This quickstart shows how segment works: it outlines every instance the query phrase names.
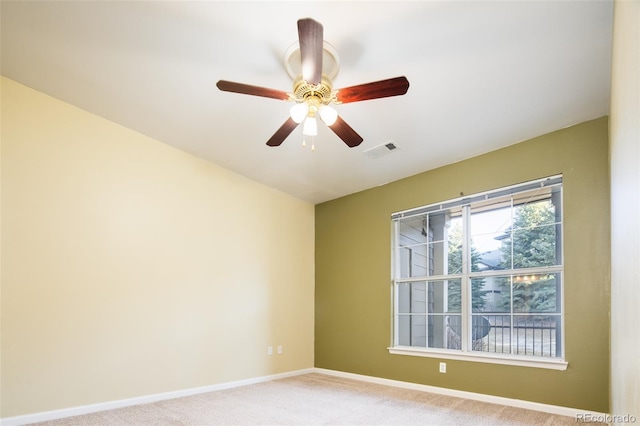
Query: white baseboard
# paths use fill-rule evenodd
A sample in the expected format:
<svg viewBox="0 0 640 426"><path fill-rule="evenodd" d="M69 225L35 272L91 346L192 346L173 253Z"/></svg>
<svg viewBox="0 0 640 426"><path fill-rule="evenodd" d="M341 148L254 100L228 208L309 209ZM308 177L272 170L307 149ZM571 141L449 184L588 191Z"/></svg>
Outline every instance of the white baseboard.
<svg viewBox="0 0 640 426"><path fill-rule="evenodd" d="M305 369L237 381L162 393L94 404L18 416L5 418L0 419L0 425L5 426L18 426L28 424L87 414L108 410L143 404L193 395L243 386L275 380L314 372L313 368Z"/></svg>
<svg viewBox="0 0 640 426"><path fill-rule="evenodd" d="M571 417L575 419L584 418L608 418L608 414L600 413L587 410L571 408L502 397L457 390L394 380L375 377L319 368L314 368L313 371L317 373L378 384L420 391L484 402L537 411L552 414Z"/></svg>
<svg viewBox="0 0 640 426"><path fill-rule="evenodd" d="M206 386L125 399L31 414L0 419L0 426L17 426L51 420L87 414L108 410L143 404L243 386L311 373L317 373L395 387L421 391L490 403L532 410L575 418L579 416L595 418L608 418L607 414L584 410L489 395L412 383L320 368L311 368L278 374Z"/></svg>

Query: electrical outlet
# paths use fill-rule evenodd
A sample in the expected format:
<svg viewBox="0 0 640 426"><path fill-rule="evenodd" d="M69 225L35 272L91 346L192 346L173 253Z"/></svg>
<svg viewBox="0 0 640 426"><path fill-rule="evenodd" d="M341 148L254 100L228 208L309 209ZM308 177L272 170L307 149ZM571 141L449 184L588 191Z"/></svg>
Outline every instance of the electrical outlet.
<svg viewBox="0 0 640 426"><path fill-rule="evenodd" d="M273 353L273 348L272 346L268 346L267 350L267 354L270 355L274 354Z"/></svg>
<svg viewBox="0 0 640 426"><path fill-rule="evenodd" d="M278 345L277 348L277 352L278 354L282 354L283 353L283 349L282 345Z"/></svg>
<svg viewBox="0 0 640 426"><path fill-rule="evenodd" d="M439 365L439 372L442 373L446 373L446 363L444 362L440 362Z"/></svg>

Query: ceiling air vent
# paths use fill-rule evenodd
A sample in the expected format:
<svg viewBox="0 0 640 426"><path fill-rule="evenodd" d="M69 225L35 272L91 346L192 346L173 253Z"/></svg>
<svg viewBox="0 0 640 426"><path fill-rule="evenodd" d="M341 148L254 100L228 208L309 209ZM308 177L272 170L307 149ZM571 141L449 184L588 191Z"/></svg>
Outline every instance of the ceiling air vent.
<svg viewBox="0 0 640 426"><path fill-rule="evenodd" d="M374 159L388 154L398 149L398 147L395 142L390 141L383 144L369 149L364 151L368 158Z"/></svg>

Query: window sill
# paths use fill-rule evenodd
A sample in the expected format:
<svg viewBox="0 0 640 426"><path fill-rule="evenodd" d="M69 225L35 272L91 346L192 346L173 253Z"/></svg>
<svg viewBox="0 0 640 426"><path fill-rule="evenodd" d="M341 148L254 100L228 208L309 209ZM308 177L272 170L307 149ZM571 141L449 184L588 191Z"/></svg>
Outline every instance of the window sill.
<svg viewBox="0 0 640 426"><path fill-rule="evenodd" d="M463 354L456 351L438 350L429 350L405 346L388 347L389 354L400 355L417 356L435 358L498 364L514 366L528 367L550 369L563 371L567 369L569 363L564 360L560 359L536 357L512 356L497 354L475 353L472 355L467 353Z"/></svg>

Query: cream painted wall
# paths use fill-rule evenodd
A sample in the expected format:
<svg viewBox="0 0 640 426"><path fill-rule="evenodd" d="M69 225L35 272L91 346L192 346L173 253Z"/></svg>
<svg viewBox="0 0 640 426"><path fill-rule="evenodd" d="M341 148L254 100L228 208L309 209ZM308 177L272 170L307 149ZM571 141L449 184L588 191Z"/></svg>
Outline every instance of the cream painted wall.
<svg viewBox="0 0 640 426"><path fill-rule="evenodd" d="M638 307L640 303L640 193L640 0L616 0L614 7L614 23L610 133L612 239L611 320L611 414L619 416L632 415L640 422L640 329L638 325Z"/></svg>
<svg viewBox="0 0 640 426"><path fill-rule="evenodd" d="M2 276L1 325L2 337L1 370L2 407L1 418L190 388L313 367L314 265L314 206L3 78L2 83ZM284 354L267 356L267 345L283 344Z"/></svg>

